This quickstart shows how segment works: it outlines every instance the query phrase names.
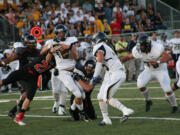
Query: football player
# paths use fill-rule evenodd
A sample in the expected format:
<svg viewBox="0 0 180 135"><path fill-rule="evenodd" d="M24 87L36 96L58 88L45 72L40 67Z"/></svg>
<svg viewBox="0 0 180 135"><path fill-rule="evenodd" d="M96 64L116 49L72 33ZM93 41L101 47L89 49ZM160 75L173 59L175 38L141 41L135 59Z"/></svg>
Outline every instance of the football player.
<svg viewBox="0 0 180 135"><path fill-rule="evenodd" d="M132 53L122 58L121 61L123 62L133 58L140 59L144 62L145 67L144 71L139 74L137 81L137 85L143 95L144 95L146 103L145 110L146 112L149 111L152 104L152 102L149 95L148 89L146 86L151 80L155 78L156 79L159 81L161 87L165 93L166 95L166 97L170 103L172 107L172 113L178 112L178 109L176 101L175 95L170 86L170 79L168 74L167 65L166 63L173 58L165 51L163 45L156 42L151 42L148 38L147 36L141 36L139 39L139 43L133 48Z"/></svg>
<svg viewBox="0 0 180 135"><path fill-rule="evenodd" d="M73 78L72 77L72 72L74 68L75 64L75 61L79 59L78 58L77 47L79 46L79 42L77 38L75 37L67 37L67 27L63 25L57 25L55 29L55 32L57 39L56 43L52 46L53 45L48 45L48 46L50 49L48 55L53 56L55 56L54 57L56 61L56 68L58 69L59 73L59 79L62 81L66 88L75 95L75 99L69 110L70 111L74 111L76 107L81 111L81 115L84 115L83 109L83 105L82 100L83 96L80 90L75 83ZM84 118L86 118L85 116Z"/></svg>
<svg viewBox="0 0 180 135"><path fill-rule="evenodd" d="M14 43L14 49L12 53L5 59L2 62L3 65L6 65L11 62L17 60L19 60L19 69L23 67L25 65L32 62L32 60L36 58L40 55L39 50L36 49L36 41L35 37L31 35L28 35L24 37L24 39L23 44L19 42L18 43ZM16 105L9 111L8 116L12 117L13 119L15 116L16 111L17 113L17 107L20 108L21 108L22 105L26 95L26 89L28 85L27 82L23 81L19 81L19 85L20 84L22 89L21 92L22 97L21 95L19 102L18 100L18 105Z"/></svg>
<svg viewBox="0 0 180 135"><path fill-rule="evenodd" d="M172 56L175 63L177 74L178 72L178 80L174 83L172 84L172 88L173 90L177 90L180 86L180 77L179 79L180 75L180 43L179 32L177 31L175 31L174 36L176 37L170 40L170 45L172 52Z"/></svg>
<svg viewBox="0 0 180 135"><path fill-rule="evenodd" d="M99 124L101 126L107 125L111 125L112 124L111 120L108 115L108 104L115 108L123 112L123 116L120 120L121 123L126 121L129 115L133 114L134 111L132 109L128 108L120 102L115 98L113 97L114 95L117 91L120 85L125 81L126 77L125 70L122 65L113 49L108 45L106 43L107 38L105 34L101 32L100 32L93 35L92 39L94 42L93 50L93 54L96 58L96 64L95 71L93 77L92 81L91 79L91 84L94 85L96 84L97 80L98 77L101 72L103 66L107 67L106 68L104 79L101 86L97 97L99 101L99 104L103 119Z"/></svg>
<svg viewBox="0 0 180 135"><path fill-rule="evenodd" d="M43 73L51 69L52 68L54 68L55 62L51 61L52 62L48 61L47 63L45 56L39 56L30 63L25 65L25 66L18 70L12 72L6 79L0 80L0 86L9 84L16 81L22 81L26 82L26 87L25 91L26 95L25 94L24 99L22 103L22 107L19 108L19 113L14 119L15 122L22 126L25 125L26 125L23 121L24 115L25 113L28 109L31 102L32 101L37 89L37 84L38 76ZM4 65L4 61L0 61L0 65Z"/></svg>
<svg viewBox="0 0 180 135"><path fill-rule="evenodd" d="M81 62L76 63L73 73L73 77L75 81L76 84L79 88L83 94L83 98L84 114L86 115L87 119L91 119L92 120L96 119L96 116L95 111L90 98L93 88L90 84L90 80L92 79L94 71L95 65L95 61L92 56L91 58L89 57L85 62L84 64L80 63ZM76 110L71 114L74 120L79 120L81 116L81 114L79 114L79 111L76 107ZM71 98L71 104L73 104L74 99L74 95L72 95Z"/></svg>
<svg viewBox="0 0 180 135"><path fill-rule="evenodd" d="M172 57L175 63L176 63L180 54L180 42L179 33L180 32L176 31L174 33L174 38L170 40L170 49L172 53Z"/></svg>
<svg viewBox="0 0 180 135"><path fill-rule="evenodd" d="M54 104L52 110L53 114L54 113L58 112L59 115L66 115L65 109L66 99L68 92L67 88L64 85L60 80L58 76L59 76L59 72L58 68L54 68L56 69L52 69L51 79L52 85L52 91L54 99ZM58 46L59 42L61 42L65 41L65 37L67 36L67 30L66 26L62 25L57 25L55 29L55 39L51 39L46 41L45 45L41 51L40 54L45 54L49 52L51 48L56 47Z"/></svg>

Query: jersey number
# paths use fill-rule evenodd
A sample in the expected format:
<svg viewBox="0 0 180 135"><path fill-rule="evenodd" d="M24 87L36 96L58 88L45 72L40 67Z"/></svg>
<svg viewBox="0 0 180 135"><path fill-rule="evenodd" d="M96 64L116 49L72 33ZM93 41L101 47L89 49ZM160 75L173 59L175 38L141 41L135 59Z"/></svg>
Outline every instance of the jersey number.
<svg viewBox="0 0 180 135"><path fill-rule="evenodd" d="M44 72L50 68L52 66L48 65L48 64L46 60L44 60L43 59L42 64L36 64L34 67L36 71L40 73Z"/></svg>

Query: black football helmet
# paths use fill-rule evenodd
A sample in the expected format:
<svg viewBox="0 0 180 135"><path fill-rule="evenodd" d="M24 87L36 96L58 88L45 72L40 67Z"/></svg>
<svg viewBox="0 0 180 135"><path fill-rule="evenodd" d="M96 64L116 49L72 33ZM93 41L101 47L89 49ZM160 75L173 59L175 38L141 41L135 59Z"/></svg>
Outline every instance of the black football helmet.
<svg viewBox="0 0 180 135"><path fill-rule="evenodd" d="M25 45L31 47L29 46L34 47L36 46L36 38L34 36L30 35L26 36L24 38L24 43Z"/></svg>
<svg viewBox="0 0 180 135"><path fill-rule="evenodd" d="M65 40L65 39L67 36L68 30L66 26L61 24L58 24L55 28L54 30L56 38L61 41ZM64 33L61 37L58 35L60 32Z"/></svg>
<svg viewBox="0 0 180 135"><path fill-rule="evenodd" d="M94 70L96 65L96 63L94 59L90 59L86 60L85 64L84 64L86 72L89 76L93 75L94 74Z"/></svg>
<svg viewBox="0 0 180 135"><path fill-rule="evenodd" d="M21 38L22 38L22 41L24 41L25 37L29 36L30 35L27 31L25 34L23 34Z"/></svg>
<svg viewBox="0 0 180 135"><path fill-rule="evenodd" d="M99 33L94 34L92 38L92 41L95 43L93 44L98 44L99 43L107 40L107 38L106 34L102 32L97 32Z"/></svg>
<svg viewBox="0 0 180 135"><path fill-rule="evenodd" d="M151 48L151 42L148 38L148 36L144 35L146 36L140 36L138 41L139 49L142 51L140 52L146 53L150 52Z"/></svg>

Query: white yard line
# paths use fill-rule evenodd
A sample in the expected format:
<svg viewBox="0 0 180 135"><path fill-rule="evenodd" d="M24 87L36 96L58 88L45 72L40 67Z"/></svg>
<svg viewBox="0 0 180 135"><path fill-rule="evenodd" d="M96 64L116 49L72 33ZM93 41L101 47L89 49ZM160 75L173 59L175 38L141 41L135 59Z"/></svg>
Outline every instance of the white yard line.
<svg viewBox="0 0 180 135"><path fill-rule="evenodd" d="M160 120L175 121L180 121L180 118L176 118L166 117L129 117L129 119L138 119L142 120L140 119L147 120ZM25 115L25 117L36 118L70 118L70 116L56 116L42 115ZM119 119L122 117L116 116L110 116L110 118L115 119ZM0 113L0 117L9 117L7 115L1 114ZM103 117L102 116L98 116L99 119Z"/></svg>
<svg viewBox="0 0 180 135"><path fill-rule="evenodd" d="M0 94L0 98L2 96L15 95L20 95L20 92L14 92L12 93ZM131 90L132 89L139 89L136 87L120 87L119 90L123 90L127 89ZM161 87L147 87L150 89L161 89ZM98 91L100 87L97 87L93 90ZM39 93L43 93L40 91L36 92ZM50 92L48 91L43 91L46 92Z"/></svg>
<svg viewBox="0 0 180 135"><path fill-rule="evenodd" d="M123 101L144 101L144 98L117 98L118 100ZM55 99L45 96L44 99L42 95L41 97L36 97L32 100L37 101L52 101ZM0 99L0 103L4 103L12 101L16 101L18 100L13 98L11 99ZM164 97L153 97L150 99L155 100L166 100L166 98ZM91 99L92 101L96 101L99 99L93 98L95 99ZM180 98L176 98L176 100L180 100ZM68 97L67 100L70 100Z"/></svg>

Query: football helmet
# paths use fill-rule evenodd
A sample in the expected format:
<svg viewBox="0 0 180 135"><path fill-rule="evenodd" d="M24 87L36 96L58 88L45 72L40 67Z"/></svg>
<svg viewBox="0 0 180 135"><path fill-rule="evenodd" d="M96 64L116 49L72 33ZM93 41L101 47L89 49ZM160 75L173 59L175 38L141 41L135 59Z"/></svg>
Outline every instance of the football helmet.
<svg viewBox="0 0 180 135"><path fill-rule="evenodd" d="M56 26L54 30L56 38L61 41L64 41L67 36L68 30L66 26L61 24L60 24ZM62 35L59 35L59 33L62 33Z"/></svg>
<svg viewBox="0 0 180 135"><path fill-rule="evenodd" d="M93 44L98 44L99 43L107 40L107 38L106 34L102 32L97 32L99 33L94 34L92 38Z"/></svg>
<svg viewBox="0 0 180 135"><path fill-rule="evenodd" d="M150 52L151 48L151 42L148 38L148 36L140 36L138 42L138 44L137 44L141 52L146 53Z"/></svg>
<svg viewBox="0 0 180 135"><path fill-rule="evenodd" d="M29 35L25 37L24 40L24 44L27 46L31 47L35 47L36 45L36 38L34 36L30 35Z"/></svg>
<svg viewBox="0 0 180 135"><path fill-rule="evenodd" d="M96 64L95 60L93 58L91 59L86 60L85 64L84 64L86 72L88 75L93 75Z"/></svg>

